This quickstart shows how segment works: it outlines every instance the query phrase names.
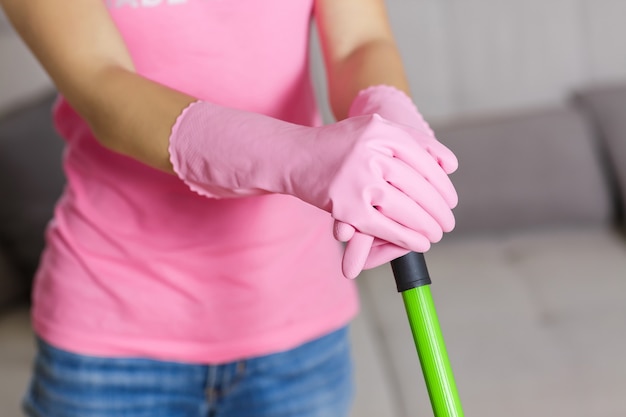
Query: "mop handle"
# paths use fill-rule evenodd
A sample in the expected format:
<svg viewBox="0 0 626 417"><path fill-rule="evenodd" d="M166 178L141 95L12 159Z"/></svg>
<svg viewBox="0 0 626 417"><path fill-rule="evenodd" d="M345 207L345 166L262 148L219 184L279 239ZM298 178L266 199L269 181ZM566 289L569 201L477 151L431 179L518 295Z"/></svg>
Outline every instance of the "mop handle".
<svg viewBox="0 0 626 417"><path fill-rule="evenodd" d="M431 282L423 254L412 252L391 262L393 272L398 290L402 294L407 314L427 388L433 412L435 417L464 417L453 374L447 353L430 289Z"/></svg>

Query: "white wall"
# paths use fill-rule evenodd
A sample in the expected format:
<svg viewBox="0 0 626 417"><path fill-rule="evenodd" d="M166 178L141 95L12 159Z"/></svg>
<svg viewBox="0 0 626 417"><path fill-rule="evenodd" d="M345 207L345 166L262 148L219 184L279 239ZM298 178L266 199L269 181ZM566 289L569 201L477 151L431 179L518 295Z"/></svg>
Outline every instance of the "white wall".
<svg viewBox="0 0 626 417"><path fill-rule="evenodd" d="M0 9L0 115L52 89L50 80L18 37L14 34Z"/></svg>
<svg viewBox="0 0 626 417"><path fill-rule="evenodd" d="M564 100L573 87L595 83L626 79L626 0L387 0L390 16L410 77L414 97L420 108L431 120L475 113L507 111L515 108L546 105ZM2 20L0 15L0 114L8 108L51 89L51 83L25 47ZM316 78L320 81L322 72L319 56L314 63Z"/></svg>
<svg viewBox="0 0 626 417"><path fill-rule="evenodd" d="M391 21L408 70L414 98L423 113L431 120L478 113L508 111L513 109L549 105L564 101L573 88L584 85L626 80L626 0L387 0ZM320 78L319 63L315 74Z"/></svg>

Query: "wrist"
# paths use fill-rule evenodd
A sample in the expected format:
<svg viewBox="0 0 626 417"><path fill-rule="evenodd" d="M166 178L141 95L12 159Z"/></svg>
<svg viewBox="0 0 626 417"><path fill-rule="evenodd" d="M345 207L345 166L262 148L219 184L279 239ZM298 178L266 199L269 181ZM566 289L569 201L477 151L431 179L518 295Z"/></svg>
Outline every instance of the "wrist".
<svg viewBox="0 0 626 417"><path fill-rule="evenodd" d="M390 102L407 110L419 113L417 108L412 100L407 93L391 85L380 84L368 87L363 89L358 92L351 105L349 111L349 116L353 116L376 113L384 112L384 109ZM381 116L385 117L382 113Z"/></svg>
<svg viewBox="0 0 626 417"><path fill-rule="evenodd" d="M402 124L425 131L430 135L434 136L432 130L419 111L412 99L403 91L391 85L374 85L360 91L352 102L349 112L349 117L370 114L377 114L395 123Z"/></svg>

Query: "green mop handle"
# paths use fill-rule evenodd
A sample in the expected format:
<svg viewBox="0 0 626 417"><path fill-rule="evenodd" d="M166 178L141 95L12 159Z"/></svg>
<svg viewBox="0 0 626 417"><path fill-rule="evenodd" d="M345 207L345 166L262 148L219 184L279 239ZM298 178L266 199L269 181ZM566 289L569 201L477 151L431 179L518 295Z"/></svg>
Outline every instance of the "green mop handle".
<svg viewBox="0 0 626 417"><path fill-rule="evenodd" d="M427 388L433 412L435 417L464 417L453 374L430 290L431 281L428 272L423 254L412 252L391 262L392 267L398 290L402 294L407 314Z"/></svg>

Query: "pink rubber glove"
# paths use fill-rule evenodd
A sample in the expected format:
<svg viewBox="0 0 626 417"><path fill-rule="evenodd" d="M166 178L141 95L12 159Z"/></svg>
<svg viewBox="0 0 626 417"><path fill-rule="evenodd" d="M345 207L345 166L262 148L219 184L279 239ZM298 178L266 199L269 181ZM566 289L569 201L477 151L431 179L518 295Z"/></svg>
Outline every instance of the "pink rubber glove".
<svg viewBox="0 0 626 417"><path fill-rule="evenodd" d="M351 225L366 234L414 250L424 249L429 242L440 238L442 230L449 227L454 216L441 194L455 194L452 184L433 158L415 140L409 128L388 121L376 115L359 116L323 127L308 127L291 124L259 114L223 107L204 102L195 102L182 112L173 128L169 145L170 159L176 173L192 190L209 197L229 197L276 193L292 195L332 214L333 218Z"/></svg>
<svg viewBox="0 0 626 417"><path fill-rule="evenodd" d="M454 172L458 166L458 162L454 154L436 139L433 131L424 119L411 99L403 92L391 86L383 85L376 85L363 90L358 94L351 106L349 113L349 117L376 113L389 120L413 127L418 131L414 133L416 141L435 159L446 174ZM345 276L351 278L356 277L362 270L376 267L404 255L410 251L406 248L371 236L355 230L351 225L335 220L334 237L341 241L348 242L345 249L342 268ZM448 194L444 196L451 209L457 204L457 194ZM448 232L453 229L454 223L448 225L443 231ZM427 251L431 245L427 245L421 252Z"/></svg>

